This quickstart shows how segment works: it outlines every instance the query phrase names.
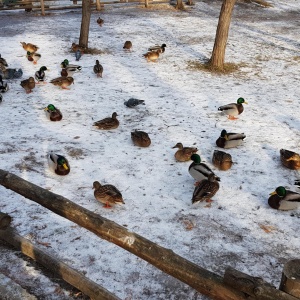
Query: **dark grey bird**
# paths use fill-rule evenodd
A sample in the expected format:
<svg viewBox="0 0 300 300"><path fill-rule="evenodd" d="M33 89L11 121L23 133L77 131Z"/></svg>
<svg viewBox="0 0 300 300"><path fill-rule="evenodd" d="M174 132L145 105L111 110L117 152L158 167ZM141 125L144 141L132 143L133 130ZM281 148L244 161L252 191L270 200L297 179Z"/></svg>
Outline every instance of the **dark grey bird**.
<svg viewBox="0 0 300 300"><path fill-rule="evenodd" d="M0 104L2 101L2 95L0 93Z"/></svg>
<svg viewBox="0 0 300 300"><path fill-rule="evenodd" d="M79 61L82 55L81 51L79 50L78 49L75 53L76 62L77 61Z"/></svg>
<svg viewBox="0 0 300 300"><path fill-rule="evenodd" d="M93 68L94 73L98 76L96 77L101 77L102 79L103 67L99 62L99 60L96 60L96 63Z"/></svg>
<svg viewBox="0 0 300 300"><path fill-rule="evenodd" d="M22 77L23 73L22 69L16 70L18 69L14 69L8 68L2 71L0 71L1 76L2 74L3 79L14 79Z"/></svg>
<svg viewBox="0 0 300 300"><path fill-rule="evenodd" d="M5 59L1 57L1 53L0 56L0 64L4 66L4 67L8 67L8 65Z"/></svg>
<svg viewBox="0 0 300 300"><path fill-rule="evenodd" d="M2 77L0 74L0 92L3 93L7 92L9 88L7 83L4 83L2 79Z"/></svg>
<svg viewBox="0 0 300 300"><path fill-rule="evenodd" d="M134 99L136 98L130 98L129 100L124 102L124 103L127 107L132 108L140 104L141 104L145 105L144 100Z"/></svg>

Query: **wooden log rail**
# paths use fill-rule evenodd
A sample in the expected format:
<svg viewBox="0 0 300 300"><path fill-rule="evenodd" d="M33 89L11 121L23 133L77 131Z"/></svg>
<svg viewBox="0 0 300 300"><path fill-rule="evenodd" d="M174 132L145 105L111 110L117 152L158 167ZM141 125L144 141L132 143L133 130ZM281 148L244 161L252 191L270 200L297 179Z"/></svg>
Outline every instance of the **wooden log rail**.
<svg viewBox="0 0 300 300"><path fill-rule="evenodd" d="M16 248L16 249L20 251L25 255L33 259L73 286L84 293L86 295L95 300L97 299L110 300L120 300L119 298L112 294L104 288L89 279L74 269L45 252L40 249L28 240L14 232L13 228L9 228L5 230L0 230L0 238Z"/></svg>
<svg viewBox="0 0 300 300"><path fill-rule="evenodd" d="M254 298L250 298L246 292L240 291L224 282L222 277L209 271L204 269L176 254L172 250L164 248L154 243L135 233L129 231L125 228L80 206L61 196L46 190L23 179L11 173L0 169L0 184L37 203L57 214L87 229L102 238L117 245L143 259L164 272L176 278L192 287L199 292L215 300L266 300L265 296L263 292ZM272 300L296 300L297 298L287 295L280 291ZM280 297L284 294L286 298Z"/></svg>

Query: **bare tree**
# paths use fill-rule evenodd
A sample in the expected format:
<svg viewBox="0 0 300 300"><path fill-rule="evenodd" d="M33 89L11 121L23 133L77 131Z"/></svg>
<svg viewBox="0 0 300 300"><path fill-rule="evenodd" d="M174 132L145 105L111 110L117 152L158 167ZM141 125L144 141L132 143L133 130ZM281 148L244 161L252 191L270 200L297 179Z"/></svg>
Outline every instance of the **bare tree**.
<svg viewBox="0 0 300 300"><path fill-rule="evenodd" d="M89 26L90 27L91 8L91 4L90 0L82 0L82 15L81 28L80 33L79 44L81 47L88 48Z"/></svg>
<svg viewBox="0 0 300 300"><path fill-rule="evenodd" d="M228 38L229 29L231 21L232 13L236 0L223 0L223 2L220 13L216 34L214 46L212 53L212 55L209 63L212 68L217 68L215 69L223 70L224 68L225 56L225 51Z"/></svg>

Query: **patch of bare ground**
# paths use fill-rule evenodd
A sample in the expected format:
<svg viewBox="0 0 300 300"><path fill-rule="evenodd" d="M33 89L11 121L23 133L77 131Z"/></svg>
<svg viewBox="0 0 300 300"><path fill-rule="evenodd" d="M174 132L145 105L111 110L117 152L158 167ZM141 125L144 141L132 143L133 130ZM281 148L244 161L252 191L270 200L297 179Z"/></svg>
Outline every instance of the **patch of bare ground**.
<svg viewBox="0 0 300 300"><path fill-rule="evenodd" d="M138 5L137 8L147 10L169 10L176 11L175 7L170 5L171 4L152 4L147 7L144 6L146 5Z"/></svg>
<svg viewBox="0 0 300 300"><path fill-rule="evenodd" d="M273 7L273 4L272 6L269 2L262 0L239 0L239 2L248 3L254 3L259 5L263 7Z"/></svg>

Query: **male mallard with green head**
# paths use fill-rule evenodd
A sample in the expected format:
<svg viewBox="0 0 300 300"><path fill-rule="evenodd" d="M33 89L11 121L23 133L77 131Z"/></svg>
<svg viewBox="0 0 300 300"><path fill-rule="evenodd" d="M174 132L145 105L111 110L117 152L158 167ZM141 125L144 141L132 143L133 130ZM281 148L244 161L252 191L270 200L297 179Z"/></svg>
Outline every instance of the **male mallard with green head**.
<svg viewBox="0 0 300 300"><path fill-rule="evenodd" d="M69 174L70 170L70 166L68 161L64 156L56 154L52 152L50 152L47 157L48 161L49 168L58 175L65 175Z"/></svg>
<svg viewBox="0 0 300 300"><path fill-rule="evenodd" d="M61 64L61 68L65 68L66 69L70 68L75 69L78 71L79 71L83 68L79 65L71 64L70 65L69 60L65 59Z"/></svg>
<svg viewBox="0 0 300 300"><path fill-rule="evenodd" d="M41 54L35 53L34 53L27 51L26 58L27 56L28 61L33 62L33 64L37 64L37 61L41 58Z"/></svg>
<svg viewBox="0 0 300 300"><path fill-rule="evenodd" d="M149 47L148 51L153 51L161 53L164 53L165 51L166 45L164 42L161 46L157 45Z"/></svg>
<svg viewBox="0 0 300 300"><path fill-rule="evenodd" d="M46 83L45 80L45 71L47 71L48 70L46 66L42 66L39 70L35 72L35 78L37 81L37 83L41 82Z"/></svg>
<svg viewBox="0 0 300 300"><path fill-rule="evenodd" d="M249 104L244 100L245 99L240 97L240 98L237 99L237 103L232 103L222 106L218 108L219 111L223 111L227 116L228 114L228 119L233 120L239 119L234 116L236 116L242 113L244 110L243 104Z"/></svg>
<svg viewBox="0 0 300 300"><path fill-rule="evenodd" d="M220 137L216 140L216 145L221 148L225 148L226 149L236 147L242 144L244 138L246 138L246 135L243 133L227 133L227 131L222 129Z"/></svg>
<svg viewBox="0 0 300 300"><path fill-rule="evenodd" d="M46 113L47 118L52 121L60 121L62 118L62 114L59 109L58 109L52 104L50 104L45 108L44 109Z"/></svg>
<svg viewBox="0 0 300 300"><path fill-rule="evenodd" d="M134 130L136 131L131 132L131 138L134 144L135 145L139 147L146 147L150 146L151 142L151 140L149 136L146 132L142 131Z"/></svg>
<svg viewBox="0 0 300 300"><path fill-rule="evenodd" d="M288 190L287 190L282 186L278 186L275 191L269 194L271 195L268 200L268 203L272 208L280 210L291 210L296 209L300 207L300 195L299 193Z"/></svg>
<svg viewBox="0 0 300 300"><path fill-rule="evenodd" d="M20 84L25 90L27 94L32 92L32 91L35 87L35 81L33 77L29 77L28 79L21 81L21 84Z"/></svg>
<svg viewBox="0 0 300 300"><path fill-rule="evenodd" d="M216 176L212 170L204 163L201 163L201 159L199 155L197 154L193 154L192 156L191 154L191 159L193 162L189 167L188 172L189 170L190 175L197 181L195 184L195 185L199 184L202 180L207 179L208 179L209 175L212 174L215 176L215 180L220 181L220 178Z"/></svg>
<svg viewBox="0 0 300 300"><path fill-rule="evenodd" d="M178 143L171 149L178 148L174 155L176 160L176 161L181 162L185 162L191 160L191 156L197 152L198 150L197 148L193 147L183 147L183 145L182 143Z"/></svg>
<svg viewBox="0 0 300 300"><path fill-rule="evenodd" d="M63 89L68 89L67 87L71 85L73 83L74 85L74 81L73 77L62 77L64 76L60 77L50 80L52 81L49 82L56 86L60 86Z"/></svg>
<svg viewBox="0 0 300 300"><path fill-rule="evenodd" d="M117 128L119 125L119 121L117 120L117 116L118 116L116 112L114 112L111 118L105 118L94 123L93 126L95 126L99 128L100 129L105 130L109 130Z"/></svg>
<svg viewBox="0 0 300 300"><path fill-rule="evenodd" d="M212 161L213 165L219 169L225 171L231 168L232 164L233 164L231 155L228 153L222 151L216 150L214 150Z"/></svg>
<svg viewBox="0 0 300 300"><path fill-rule="evenodd" d="M219 189L218 177L216 177L212 172L208 177L208 178L201 181L200 184L195 187L193 194L192 200L192 204L205 201L207 202L211 202L214 200L210 199L216 194Z"/></svg>
<svg viewBox="0 0 300 300"><path fill-rule="evenodd" d="M116 204L125 204L123 200L121 192L114 186L109 184L103 185L102 185L97 181L96 180L93 184L93 189L95 189L94 194L95 198L100 202L104 204L105 204L104 208L110 208Z"/></svg>
<svg viewBox="0 0 300 300"><path fill-rule="evenodd" d="M297 153L289 150L283 149L281 149L280 152L280 158L283 165L288 168L294 170L299 170L300 168L300 155Z"/></svg>

